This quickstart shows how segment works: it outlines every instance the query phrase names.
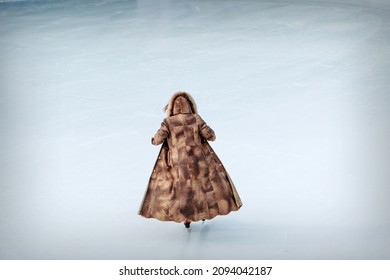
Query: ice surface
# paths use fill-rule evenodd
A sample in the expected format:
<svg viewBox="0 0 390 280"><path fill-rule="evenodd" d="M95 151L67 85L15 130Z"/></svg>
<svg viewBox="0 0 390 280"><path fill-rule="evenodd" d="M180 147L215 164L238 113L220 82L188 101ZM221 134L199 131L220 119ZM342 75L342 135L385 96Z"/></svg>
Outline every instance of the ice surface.
<svg viewBox="0 0 390 280"><path fill-rule="evenodd" d="M390 176L390 83L390 3L384 0L364 1L141 1L100 0L96 1L0 1L0 259L390 259L390 209L388 205ZM180 224L144 219L137 214L158 149L149 142L164 117L162 109L172 94L179 90L191 92L198 104L200 114L217 133L217 141L212 144L234 181L244 203L241 211L200 224L193 224L190 233Z"/></svg>

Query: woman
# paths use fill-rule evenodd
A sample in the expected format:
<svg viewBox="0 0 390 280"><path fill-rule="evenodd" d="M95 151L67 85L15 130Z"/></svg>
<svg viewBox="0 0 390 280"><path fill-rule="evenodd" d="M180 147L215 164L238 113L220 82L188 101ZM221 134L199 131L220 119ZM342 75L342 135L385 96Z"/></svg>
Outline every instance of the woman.
<svg viewBox="0 0 390 280"><path fill-rule="evenodd" d="M184 222L185 227L189 229L191 221L197 221L211 219L218 215L224 215L237 210L243 205L232 181L221 162L207 141L215 141L215 133L202 119L197 113L197 106L190 94L183 92L178 92L173 95L165 109L167 116L162 123L160 128L152 139L152 145L163 145L156 161L139 213L146 218L154 218L164 221Z"/></svg>

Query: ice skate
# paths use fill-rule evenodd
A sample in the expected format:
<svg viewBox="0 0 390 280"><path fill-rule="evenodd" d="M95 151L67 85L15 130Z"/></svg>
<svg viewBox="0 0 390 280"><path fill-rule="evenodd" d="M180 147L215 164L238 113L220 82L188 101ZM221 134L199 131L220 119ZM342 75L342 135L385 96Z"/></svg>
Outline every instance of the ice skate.
<svg viewBox="0 0 390 280"><path fill-rule="evenodd" d="M187 220L184 222L185 229L186 227L187 229L191 227L190 226L191 221Z"/></svg>

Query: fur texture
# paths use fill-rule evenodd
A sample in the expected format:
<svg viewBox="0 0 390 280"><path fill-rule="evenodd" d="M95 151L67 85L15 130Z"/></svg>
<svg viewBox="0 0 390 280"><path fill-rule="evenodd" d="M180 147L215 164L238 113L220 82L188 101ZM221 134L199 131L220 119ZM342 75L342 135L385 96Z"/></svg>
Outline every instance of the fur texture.
<svg viewBox="0 0 390 280"><path fill-rule="evenodd" d="M197 113L196 103L188 93L180 92L173 95L167 107L167 115L157 133L152 139L152 144L162 146L149 181L145 195L140 208L139 214L147 218L154 218L164 221L182 222L186 220L197 221L204 219L211 219L218 215L225 215L240 208L242 203L234 185L223 165L207 141L215 141L215 133L203 120ZM178 103L181 108L189 108L181 102L185 100L191 108L191 113L172 114L177 111L175 101L179 96L184 98Z"/></svg>
<svg viewBox="0 0 390 280"><path fill-rule="evenodd" d="M174 115L173 112L174 101L175 101L177 97L181 96L185 98L188 102L191 107L192 111L192 113L196 114L198 113L197 109L197 105L195 101L192 96L188 93L180 91L178 92L177 92L173 95L168 103L165 108L165 110L168 118L169 117L173 115Z"/></svg>

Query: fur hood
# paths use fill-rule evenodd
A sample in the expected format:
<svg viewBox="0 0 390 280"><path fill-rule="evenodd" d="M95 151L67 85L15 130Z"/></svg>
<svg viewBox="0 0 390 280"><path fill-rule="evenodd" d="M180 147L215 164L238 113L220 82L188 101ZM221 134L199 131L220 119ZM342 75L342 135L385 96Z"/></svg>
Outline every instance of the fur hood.
<svg viewBox="0 0 390 280"><path fill-rule="evenodd" d="M193 114L197 114L197 106L195 101L192 96L188 93L179 91L180 92L176 92L171 98L169 102L164 109L165 109L168 118L169 117L173 115L174 115L174 106L175 100L179 97L184 97L185 99L188 103L190 107Z"/></svg>

